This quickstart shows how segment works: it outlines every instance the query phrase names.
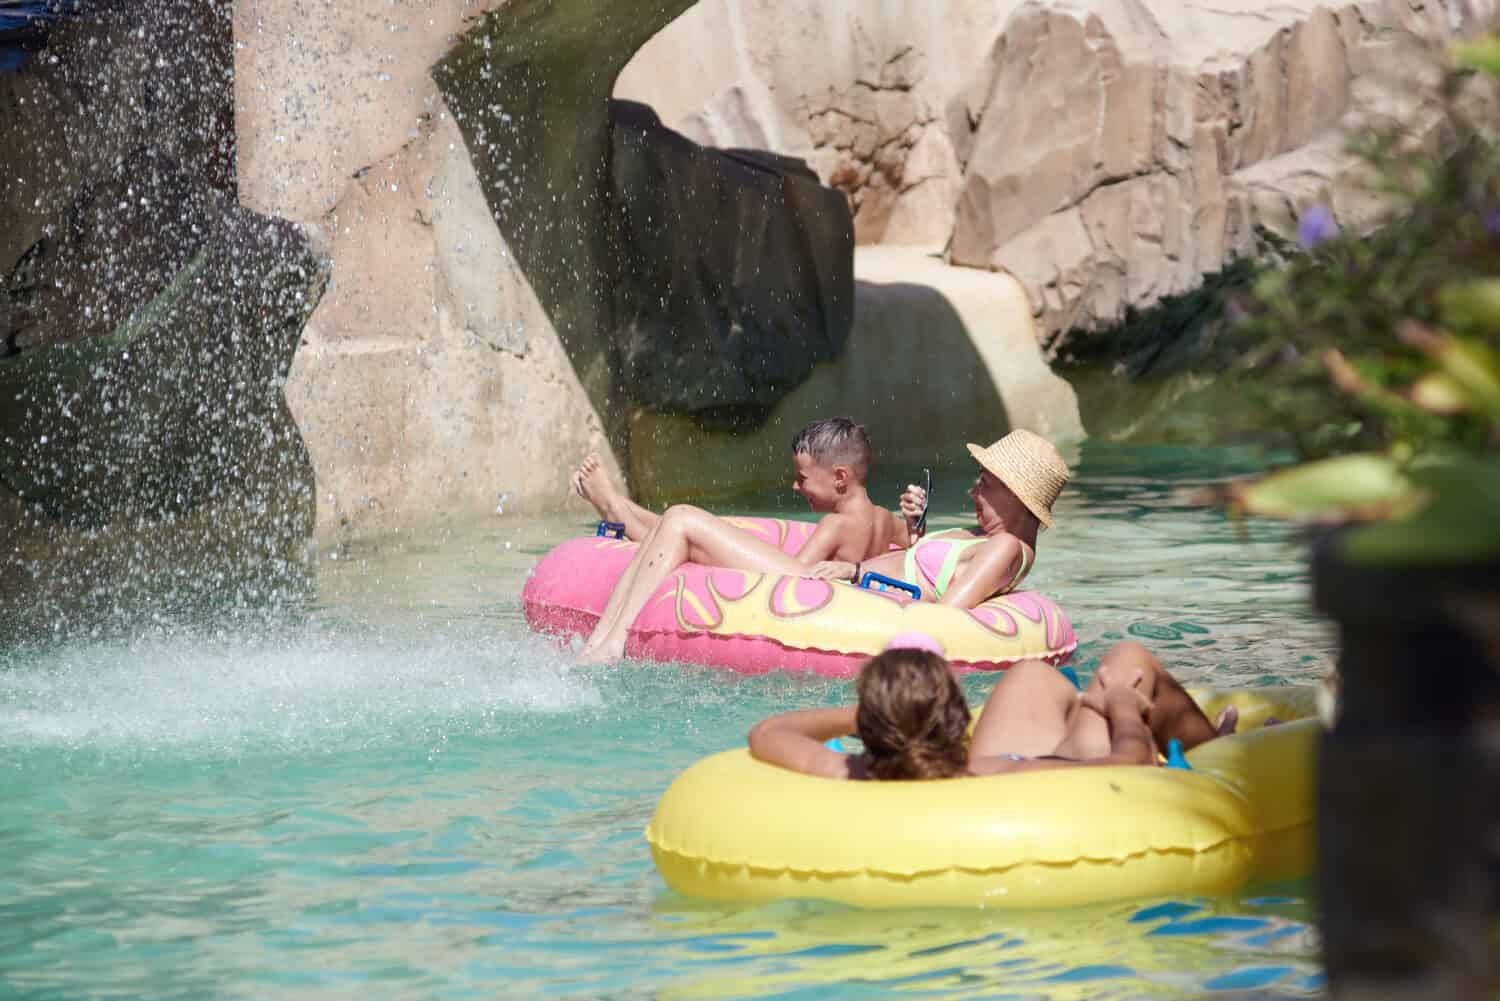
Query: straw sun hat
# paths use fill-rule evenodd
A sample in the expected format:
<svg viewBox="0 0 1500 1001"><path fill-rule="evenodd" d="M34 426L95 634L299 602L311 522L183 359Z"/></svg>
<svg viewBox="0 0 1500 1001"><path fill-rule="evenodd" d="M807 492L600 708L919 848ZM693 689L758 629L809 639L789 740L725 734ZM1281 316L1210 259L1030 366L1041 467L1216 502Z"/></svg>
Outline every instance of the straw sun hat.
<svg viewBox="0 0 1500 1001"><path fill-rule="evenodd" d="M1042 437L1030 431L1018 429L1013 431L986 448L970 443L967 448L979 464L1004 483L1028 509L1047 527L1055 527L1050 508L1071 476L1068 467L1052 444Z"/></svg>

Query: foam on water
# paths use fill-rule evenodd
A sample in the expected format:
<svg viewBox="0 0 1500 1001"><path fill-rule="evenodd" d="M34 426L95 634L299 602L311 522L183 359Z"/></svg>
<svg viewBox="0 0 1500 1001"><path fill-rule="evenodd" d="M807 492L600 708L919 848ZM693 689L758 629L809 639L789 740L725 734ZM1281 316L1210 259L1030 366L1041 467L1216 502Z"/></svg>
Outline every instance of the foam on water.
<svg viewBox="0 0 1500 1001"><path fill-rule="evenodd" d="M536 637L497 636L474 625L385 635L378 631L332 629L314 622L265 634L201 636L162 635L58 646L0 672L0 745L15 748L155 748L222 753L269 747L287 750L369 743L418 722L440 721L446 727L494 726L508 714L556 712L598 706L600 696L594 682L573 668L564 651Z"/></svg>

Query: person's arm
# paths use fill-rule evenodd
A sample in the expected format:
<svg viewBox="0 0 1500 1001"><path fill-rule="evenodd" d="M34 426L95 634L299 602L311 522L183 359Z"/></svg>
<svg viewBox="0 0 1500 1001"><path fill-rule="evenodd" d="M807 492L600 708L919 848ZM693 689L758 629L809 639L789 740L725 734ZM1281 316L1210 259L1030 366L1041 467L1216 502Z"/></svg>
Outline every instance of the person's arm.
<svg viewBox="0 0 1500 1001"><path fill-rule="evenodd" d="M855 706L794 711L770 717L756 724L748 734L750 754L759 760L805 774L834 779L848 779L847 756L823 746L827 740L852 734L855 728Z"/></svg>
<svg viewBox="0 0 1500 1001"><path fill-rule="evenodd" d="M1153 704L1151 696L1139 686L1143 685L1144 672L1137 671L1129 684L1110 681L1108 676L1101 673L1103 687L1087 691L1081 697L1082 708L1101 713L1107 721L1111 743L1111 752L1108 757L1094 760L1090 764L1125 764L1154 765L1157 761L1156 748L1148 722Z"/></svg>
<svg viewBox="0 0 1500 1001"><path fill-rule="evenodd" d="M807 576L817 579L845 581L859 583L855 579L855 571L860 568L855 564L845 561L834 560L821 562L814 565Z"/></svg>
<svg viewBox="0 0 1500 1001"><path fill-rule="evenodd" d="M906 539L907 548L916 544L924 533L916 532L916 526L921 517L927 502L926 491L921 487L909 483L899 501L899 511L896 515L899 523L897 537Z"/></svg>
<svg viewBox="0 0 1500 1001"><path fill-rule="evenodd" d="M1014 575L1015 563L1024 556L1021 544L1014 536L1004 535L975 548L972 556L959 569L947 590L939 600L941 604L971 609L994 596L1009 584Z"/></svg>
<svg viewBox="0 0 1500 1001"><path fill-rule="evenodd" d="M1144 713L1149 713L1150 702L1146 702L1143 711L1139 699L1139 694L1119 694L1119 690L1113 690L1110 697L1108 718L1111 743L1111 755L1092 764L1119 764L1152 765L1157 764L1157 750L1150 730L1144 718Z"/></svg>
<svg viewBox="0 0 1500 1001"><path fill-rule="evenodd" d="M828 514L821 519L813 533L803 545L796 555L797 560L810 568L821 562L826 561L838 551L840 535L846 526L847 517L836 514Z"/></svg>

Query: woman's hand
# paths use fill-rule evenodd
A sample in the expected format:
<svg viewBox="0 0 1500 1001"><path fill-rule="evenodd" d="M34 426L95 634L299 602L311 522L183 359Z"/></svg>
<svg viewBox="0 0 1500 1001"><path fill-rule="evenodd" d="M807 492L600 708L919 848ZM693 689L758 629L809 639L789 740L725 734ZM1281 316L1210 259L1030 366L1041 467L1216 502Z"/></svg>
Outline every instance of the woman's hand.
<svg viewBox="0 0 1500 1001"><path fill-rule="evenodd" d="M1088 689L1081 697L1082 704L1108 719L1116 718L1116 714L1134 714L1144 721L1148 719L1153 705L1152 695L1141 688L1145 673L1137 669L1127 684L1113 675L1106 666L1102 666L1096 676L1101 687Z"/></svg>
<svg viewBox="0 0 1500 1001"><path fill-rule="evenodd" d="M1130 673L1127 681L1122 672L1102 665L1095 677L1099 685L1090 687L1081 698L1081 703L1104 716L1109 729L1111 753L1107 758L1099 759L1099 764L1122 764L1151 765L1157 763L1157 750L1149 723L1153 702L1151 693L1154 689L1155 675L1146 680L1144 671L1138 669Z"/></svg>
<svg viewBox="0 0 1500 1001"><path fill-rule="evenodd" d="M843 561L823 561L814 565L807 575L816 579L850 581L855 570L855 564Z"/></svg>
<svg viewBox="0 0 1500 1001"><path fill-rule="evenodd" d="M900 498L899 505L901 513L906 522L910 538L909 544L914 545L920 537L915 528L926 506L927 498L925 490L921 487L914 484L909 484Z"/></svg>

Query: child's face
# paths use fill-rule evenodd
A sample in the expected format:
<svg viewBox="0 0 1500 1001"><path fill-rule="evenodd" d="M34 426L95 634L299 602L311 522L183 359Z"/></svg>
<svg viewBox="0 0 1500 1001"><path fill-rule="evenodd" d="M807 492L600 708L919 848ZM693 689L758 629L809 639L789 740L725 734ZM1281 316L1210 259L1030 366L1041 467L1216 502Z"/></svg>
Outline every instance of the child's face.
<svg viewBox="0 0 1500 1001"><path fill-rule="evenodd" d="M807 500L812 510L818 512L825 512L833 510L847 479L847 469L839 466L832 467L820 465L808 453L800 453L793 456L794 475L793 490Z"/></svg>

